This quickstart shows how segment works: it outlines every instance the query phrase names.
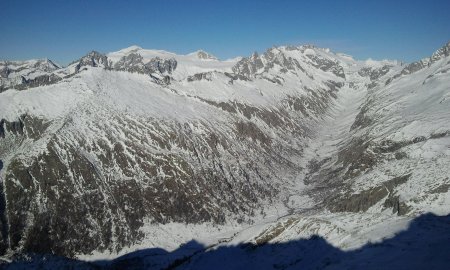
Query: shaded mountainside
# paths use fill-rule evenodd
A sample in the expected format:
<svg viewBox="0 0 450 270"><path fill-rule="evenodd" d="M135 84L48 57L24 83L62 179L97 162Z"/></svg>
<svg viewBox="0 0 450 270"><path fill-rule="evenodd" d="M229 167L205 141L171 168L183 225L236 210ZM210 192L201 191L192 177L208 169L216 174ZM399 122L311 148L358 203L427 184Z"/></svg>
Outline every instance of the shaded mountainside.
<svg viewBox="0 0 450 270"><path fill-rule="evenodd" d="M355 231L363 231L363 215L375 215L380 225L384 219L400 220L405 216L415 216L426 210L446 214L450 203L448 170L446 164L450 163L450 95L448 43L416 69L414 63L404 67L395 61L358 61L348 56L312 46L286 46L270 48L266 52L241 59L222 61L203 51L185 55L176 55L165 51L147 50L135 46L104 55L94 51L64 68L42 69L46 76L58 78L43 84L14 84L7 73L0 99L1 229L0 245L2 254L47 253L71 257L96 253L116 253L147 242L164 243L173 224L196 225L208 224L210 230L242 231L229 240L269 245L281 237L286 241L298 239L302 233L319 234L341 245L346 235L341 222L351 222ZM176 246L197 236L196 228L169 245ZM250 253L252 248L223 247L218 249L243 250ZM337 249L329 254L352 259ZM297 246L304 250L313 240L306 240ZM328 214L337 218L332 221L323 216ZM320 249L329 250L320 240ZM213 252L205 258L220 256ZM283 251L288 245L274 248Z"/></svg>

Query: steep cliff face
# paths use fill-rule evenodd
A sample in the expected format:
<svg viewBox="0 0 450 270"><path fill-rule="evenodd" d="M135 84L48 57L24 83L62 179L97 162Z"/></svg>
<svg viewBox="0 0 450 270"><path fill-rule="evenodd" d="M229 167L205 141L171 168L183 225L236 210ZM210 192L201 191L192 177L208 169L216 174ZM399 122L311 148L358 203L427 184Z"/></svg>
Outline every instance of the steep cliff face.
<svg viewBox="0 0 450 270"><path fill-rule="evenodd" d="M0 94L0 173L2 180L1 252L18 253L28 252L51 253L69 256L119 250L147 241L161 239L146 229L150 226L161 228L175 224L207 224L208 228L243 228L264 220L267 227L271 218L288 215L306 231L314 229L309 220L317 220L313 215L333 212L337 220L346 219L348 213L362 214L412 215L424 210L444 211L448 201L448 169L443 165L449 162L448 142L449 126L449 58L446 47L438 51L419 70L393 61L357 61L348 56L312 46L274 47L264 53L237 60L220 61L203 51L181 56L163 51L145 50L135 46L104 55L94 52L66 67L51 72L59 81L22 91L10 89ZM292 222L273 233L244 235L246 241L276 241L293 227ZM334 233L334 221L327 221L325 227ZM309 215L305 225L298 214ZM191 232L182 239L196 236Z"/></svg>

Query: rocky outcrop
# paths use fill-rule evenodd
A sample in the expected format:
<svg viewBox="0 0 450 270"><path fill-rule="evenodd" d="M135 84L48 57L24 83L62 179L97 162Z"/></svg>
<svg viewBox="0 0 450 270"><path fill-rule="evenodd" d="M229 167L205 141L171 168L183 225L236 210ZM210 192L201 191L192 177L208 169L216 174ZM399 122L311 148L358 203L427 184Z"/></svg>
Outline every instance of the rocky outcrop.
<svg viewBox="0 0 450 270"><path fill-rule="evenodd" d="M334 61L321 57L317 55L309 55L309 54L306 56L310 59L313 66L327 72L331 72L337 76L343 78L345 78L343 67L339 65L338 61Z"/></svg>
<svg viewBox="0 0 450 270"><path fill-rule="evenodd" d="M246 58L242 58L233 68L233 72L240 75L248 78L252 76L258 72L258 70L263 69L264 65L257 52L254 52L250 57Z"/></svg>
<svg viewBox="0 0 450 270"><path fill-rule="evenodd" d="M175 70L177 66L177 62L174 58L166 59L162 59L158 57L151 59L148 63L144 64L149 68L149 70L153 73L157 72L161 74L167 73L170 74Z"/></svg>
<svg viewBox="0 0 450 270"><path fill-rule="evenodd" d="M301 72L312 78L311 74L307 72L298 59L286 55L285 51L283 50L303 52L307 48L303 46L301 47L284 47L280 48L274 47L268 50L261 55L255 52L251 57L243 58L233 67L233 72L242 76L249 78L268 72L276 66L280 68L281 74L290 71L294 73ZM345 79L345 76L343 68L338 61L334 61L320 56L321 55L304 54L306 61L303 65L309 65L326 72L330 72L339 77Z"/></svg>
<svg viewBox="0 0 450 270"><path fill-rule="evenodd" d="M104 55L96 51L92 51L74 63L76 63L75 69L75 73L78 73L82 68L87 66L92 67L101 67L106 69L110 68L110 63L108 62L108 58Z"/></svg>
<svg viewBox="0 0 450 270"><path fill-rule="evenodd" d="M114 69L123 71L134 72L150 75L154 73L165 74L170 74L177 68L177 63L175 59L162 59L158 57L152 58L149 62L144 63L142 56L137 53L132 53L125 56L119 61L114 65Z"/></svg>
<svg viewBox="0 0 450 270"><path fill-rule="evenodd" d="M254 76L258 73L267 72L271 69L277 66L281 67L281 72L286 72L289 70L293 71L297 68L301 69L302 68L298 61L298 60L285 56L284 53L275 48L273 48L266 51L263 55L259 56L256 52L249 57L241 59L233 68L233 71L237 74L250 78Z"/></svg>
<svg viewBox="0 0 450 270"><path fill-rule="evenodd" d="M407 205L399 199L399 196L393 195L395 192L395 188L407 182L411 175L412 174L406 174L408 175L399 176L385 182L378 186L358 192L350 191L344 192L325 202L329 209L334 212L365 212L371 207L380 202L384 199L383 207L392 208L394 214L403 215L407 213L408 209Z"/></svg>
<svg viewBox="0 0 450 270"><path fill-rule="evenodd" d="M53 72L61 68L60 67L48 59L43 59L39 60L19 61L0 61L0 92L12 88L19 90L21 90L33 87L51 84L61 80Z"/></svg>
<svg viewBox="0 0 450 270"><path fill-rule="evenodd" d="M4 119L1 119L0 122L0 138L5 138L6 131L15 135L23 135L24 124L23 123L21 119L20 119L17 121L13 121L11 122Z"/></svg>
<svg viewBox="0 0 450 270"><path fill-rule="evenodd" d="M371 81L375 81L377 80L388 73L391 69L391 66L387 65L385 65L380 68L365 67L358 71L358 74L364 77L369 77Z"/></svg>
<svg viewBox="0 0 450 270"><path fill-rule="evenodd" d="M198 81L205 80L207 81L211 81L212 73L210 72L206 72L202 73L198 73L191 76L188 76L187 79L188 82Z"/></svg>
<svg viewBox="0 0 450 270"><path fill-rule="evenodd" d="M435 52L434 52L430 58L430 62L433 63L437 61L442 59L443 58L450 56L450 42L449 42L446 44Z"/></svg>
<svg viewBox="0 0 450 270"><path fill-rule="evenodd" d="M174 58L166 59L162 59L158 57L153 58L149 61L145 63L143 57L137 53L131 53L121 58L118 62L114 64L114 70L122 71L133 72L149 75L155 82L162 85L166 85L170 84L171 78L169 75L175 70L177 66L177 62Z"/></svg>
<svg viewBox="0 0 450 270"><path fill-rule="evenodd" d="M36 77L32 79L27 79L23 78L22 83L18 85L17 84L14 88L18 90L22 90L35 87L49 85L56 83L61 80L62 80L62 78L54 74L49 74L51 75L43 75Z"/></svg>
<svg viewBox="0 0 450 270"><path fill-rule="evenodd" d="M9 74L12 72L11 69L8 68L8 66L2 66L4 67L0 68L0 77L3 78L8 78Z"/></svg>
<svg viewBox="0 0 450 270"><path fill-rule="evenodd" d="M450 42L445 45L433 53L431 57L420 60L407 65L406 66L401 72L395 75L386 81L385 85L389 84L394 80L402 76L409 75L407 74L412 74L427 67L436 62L450 55Z"/></svg>

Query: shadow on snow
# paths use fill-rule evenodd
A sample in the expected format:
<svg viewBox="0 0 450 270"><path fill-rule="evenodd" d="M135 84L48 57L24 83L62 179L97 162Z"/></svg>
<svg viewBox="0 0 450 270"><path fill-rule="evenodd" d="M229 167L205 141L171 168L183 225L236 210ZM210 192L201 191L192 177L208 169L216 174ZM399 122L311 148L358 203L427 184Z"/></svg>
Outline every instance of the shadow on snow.
<svg viewBox="0 0 450 270"><path fill-rule="evenodd" d="M345 251L335 247L319 236L282 243L269 243L262 245L242 244L234 246L222 246L215 248L208 248L194 241L189 242L174 251L169 252L159 248L151 248L133 252L110 261L105 260L101 261L90 262L68 259L61 257L36 255L21 259L12 263L2 265L6 269L28 269L32 268L45 269L187 269L428 269L450 269L450 215L444 216L437 216L433 214L425 214L413 220L408 229L378 243L369 243L357 249Z"/></svg>

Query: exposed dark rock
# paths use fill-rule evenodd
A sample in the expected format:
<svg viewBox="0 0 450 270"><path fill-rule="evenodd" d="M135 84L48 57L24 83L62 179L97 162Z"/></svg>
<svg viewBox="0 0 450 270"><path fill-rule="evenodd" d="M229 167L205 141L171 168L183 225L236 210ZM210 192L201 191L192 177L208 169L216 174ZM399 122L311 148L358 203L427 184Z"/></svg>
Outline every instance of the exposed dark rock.
<svg viewBox="0 0 450 270"><path fill-rule="evenodd" d="M416 72L428 66L429 65L429 61L428 59L424 59L407 65L401 72L388 79L385 84L386 85L390 84L392 81L402 76L411 74Z"/></svg>
<svg viewBox="0 0 450 270"><path fill-rule="evenodd" d="M329 87L330 91L335 92L340 91L338 90L344 86L344 83L342 82L329 81L331 80L325 82L325 84Z"/></svg>
<svg viewBox="0 0 450 270"><path fill-rule="evenodd" d="M334 61L324 58L320 57L317 55L312 55L308 54L307 57L311 60L311 64L315 67L322 70L327 72L331 72L337 76L345 79L345 75L343 67L339 65L338 61Z"/></svg>
<svg viewBox="0 0 450 270"><path fill-rule="evenodd" d="M115 62L114 69L116 70L120 70L134 72L138 72L146 74L145 68L146 68L143 62L143 58L140 54L136 53L131 53L127 55L122 57L116 64Z"/></svg>
<svg viewBox="0 0 450 270"><path fill-rule="evenodd" d="M377 80L381 77L387 74L390 70L391 66L387 65L382 66L384 67L378 68L374 68L370 67L362 68L359 72L358 70L358 74L364 77L369 77L371 81L373 81Z"/></svg>
<svg viewBox="0 0 450 270"><path fill-rule="evenodd" d="M332 212L362 212L366 211L371 207L384 198L389 194L387 190L383 186L379 186L371 189L365 190L357 194L347 193L340 195L336 198L330 200L327 204L329 208Z"/></svg>
<svg viewBox="0 0 450 270"><path fill-rule="evenodd" d="M177 66L177 61L173 58L163 60L163 59L157 57L152 59L147 63L145 64L152 72L167 73L171 74L176 68Z"/></svg>
<svg viewBox="0 0 450 270"><path fill-rule="evenodd" d="M394 196L390 195L385 201L383 205L384 207L388 208L392 208L392 211L395 215L395 213L400 216L403 215L407 214L410 210L410 207L404 202L400 200L399 196Z"/></svg>
<svg viewBox="0 0 450 270"><path fill-rule="evenodd" d="M370 126L372 122L373 124L373 119L369 116L368 111L370 106L368 105L370 104L365 104L360 110L360 111L355 118L355 120L350 129L350 130L359 129L357 128L361 129Z"/></svg>
<svg viewBox="0 0 450 270"><path fill-rule="evenodd" d="M385 140L384 142L383 140L377 148L375 148L375 152L386 153L394 152L406 146L411 144L411 142L409 141L400 141Z"/></svg>
<svg viewBox="0 0 450 270"><path fill-rule="evenodd" d="M51 124L51 121L49 121L39 118L25 114L21 116L21 121L23 122L23 126L28 138L35 139L39 139Z"/></svg>
<svg viewBox="0 0 450 270"><path fill-rule="evenodd" d="M233 84L233 81L238 80L249 81L249 77L248 79L246 76L238 74L225 72L224 74L228 77L230 78L229 84Z"/></svg>
<svg viewBox="0 0 450 270"><path fill-rule="evenodd" d="M4 126L5 120L3 119L1 120L0 121L0 136L1 138L5 138L5 130Z"/></svg>
<svg viewBox="0 0 450 270"><path fill-rule="evenodd" d="M450 184L443 184L431 190L430 193L432 194L447 193L450 189Z"/></svg>
<svg viewBox="0 0 450 270"><path fill-rule="evenodd" d="M331 160L331 158L326 158L320 161L316 161L318 160L313 159L309 161L307 166L308 170L308 173L312 174L318 172L324 164Z"/></svg>
<svg viewBox="0 0 450 270"><path fill-rule="evenodd" d="M385 85L389 84L394 80L402 76L414 73L424 68L429 66L433 63L442 59L450 55L450 42L439 49L434 53L433 53L431 57L420 60L407 65L401 72L395 75L386 81Z"/></svg>
<svg viewBox="0 0 450 270"><path fill-rule="evenodd" d="M1 119L0 122L0 138L5 138L6 132L9 132L17 136L18 135L23 135L23 131L24 125L21 119L20 119L17 121L10 122L4 119Z"/></svg>
<svg viewBox="0 0 450 270"><path fill-rule="evenodd" d="M255 141L258 141L265 145L270 145L271 141L270 137L266 136L254 123L250 122L237 122L236 125L236 130L239 137L244 138L249 138Z"/></svg>
<svg viewBox="0 0 450 270"><path fill-rule="evenodd" d="M8 77L11 72L11 70L7 67L9 66L5 66L5 67L0 69L0 78L8 78Z"/></svg>
<svg viewBox="0 0 450 270"><path fill-rule="evenodd" d="M395 152L404 147L414 144L426 141L428 139L427 138L423 136L418 136L420 137L416 137L411 140L399 141L385 140L381 142L380 143L377 147L374 147L374 151L378 153L388 153Z"/></svg>
<svg viewBox="0 0 450 270"><path fill-rule="evenodd" d="M350 191L345 192L336 196L330 200L325 202L329 209L334 212L362 212L366 211L387 196L388 196L383 205L387 208L393 208L393 212L403 216L409 209L404 202L400 202L398 196L391 195L395 192L396 187L407 182L411 175L409 174L393 178L383 183L379 186L364 190L356 194Z"/></svg>
<svg viewBox="0 0 450 270"><path fill-rule="evenodd" d="M407 174L402 176L396 177L383 183L383 184L388 190L391 194L394 190L394 188L398 186L407 182L411 176L411 174Z"/></svg>
<svg viewBox="0 0 450 270"><path fill-rule="evenodd" d="M302 68L298 61L297 60L290 57L286 57L286 55L277 49L273 48L268 50L263 55L267 62L266 66L264 68L265 72L272 68L276 65L282 67L281 72L286 73L288 69L289 70L293 71L297 68Z"/></svg>
<svg viewBox="0 0 450 270"><path fill-rule="evenodd" d="M450 55L450 42L449 42L446 44L435 52L434 52L430 58L431 63L433 63L437 61Z"/></svg>
<svg viewBox="0 0 450 270"><path fill-rule="evenodd" d="M188 82L197 81L205 80L207 81L211 81L212 73L210 72L206 72L202 73L198 73L191 76L188 76L187 79Z"/></svg>
<svg viewBox="0 0 450 270"><path fill-rule="evenodd" d="M48 75L42 75L37 77L33 79L23 79L21 84L14 86L14 88L18 90L22 90L35 87L49 85L56 83L62 80L59 76L52 74Z"/></svg>
<svg viewBox="0 0 450 270"><path fill-rule="evenodd" d="M98 52L94 51L93 51L88 54L77 61L74 63L78 63L77 64L75 68L75 73L79 72L82 68L87 66L94 67L98 67L109 68L110 66L108 60L108 58L104 55Z"/></svg>
<svg viewBox="0 0 450 270"><path fill-rule="evenodd" d="M111 241L111 233L117 234L119 244L129 240L137 235L121 235L119 230L123 230L128 226L125 222L120 229L113 225L120 221L101 209L109 209L114 212L118 210L112 205L107 206L108 202L101 194L102 186L99 175L91 163L73 150L67 149L72 158L69 164L64 164L55 150L55 145L50 145L47 150L48 152L43 154L30 166L25 167L20 161L15 160L9 165L5 179L8 204L8 217L10 233L10 249L16 249L21 244L25 249L31 252L46 252L71 256L76 252L89 252L95 249L105 249ZM81 196L73 197L77 192L68 173L69 171L81 181L86 192ZM46 202L35 200L38 193L46 197ZM92 235L89 242L82 241L88 233ZM28 218L34 218L32 225L27 223ZM90 233L96 228L102 228L94 234ZM41 213L42 209L46 209L47 213ZM73 244L67 245L68 240ZM116 231L112 233L111 228ZM40 179L39 183L35 179Z"/></svg>
<svg viewBox="0 0 450 270"><path fill-rule="evenodd" d="M209 104L210 105L217 107L225 111L232 113L237 113L236 105L230 102L218 102L201 98L197 97L199 99Z"/></svg>
<svg viewBox="0 0 450 270"><path fill-rule="evenodd" d="M153 58L149 61L145 63L143 58L140 54L136 53L131 53L121 58L114 66L114 70L133 72L149 75L157 81L166 84L170 84L170 77L164 74L170 74L176 69L177 65L177 61L173 58L167 59L162 59L158 57ZM159 74L164 76L161 78L155 77L154 74Z"/></svg>
<svg viewBox="0 0 450 270"><path fill-rule="evenodd" d="M283 79L280 77L274 77L272 78L265 76L262 78L265 79L271 82L279 85L283 85L284 79Z"/></svg>
<svg viewBox="0 0 450 270"><path fill-rule="evenodd" d="M254 75L258 70L263 68L265 66L264 65L257 52L255 52L249 57L241 59L232 69L234 73L241 75L245 77L250 77Z"/></svg>
<svg viewBox="0 0 450 270"><path fill-rule="evenodd" d="M51 72L61 68L57 65L48 59L40 59L42 60L18 61L0 61L0 65L3 66L0 70L0 92L13 88L19 90L56 83L60 78ZM47 74L35 76L35 72L40 74L45 73Z"/></svg>
<svg viewBox="0 0 450 270"><path fill-rule="evenodd" d="M394 154L395 158L395 159L400 160L408 157L408 155L406 153L402 152L397 152Z"/></svg>
<svg viewBox="0 0 450 270"><path fill-rule="evenodd" d="M289 71L295 72L298 70L304 73L311 78L313 77L306 72L306 71L296 59L287 56L280 50L276 47L269 49L261 56L255 52L252 56L242 59L232 68L233 72L240 75L248 78L252 78L259 72L267 72L276 66L281 67L280 71L283 73L287 73ZM316 55L307 55L307 57L311 59L310 65L327 72L331 72L337 76L343 78L345 78L343 67L336 61L332 61L328 59L320 57Z"/></svg>
<svg viewBox="0 0 450 270"><path fill-rule="evenodd" d="M330 88L330 90L315 91L308 89L308 95L300 97L288 95L283 102L287 107L295 111L299 111L306 117L310 117L313 116L309 114L313 113L316 117L326 112L329 103L336 97L335 93L336 87L340 87L340 84L336 84L332 82L329 82L328 85Z"/></svg>
<svg viewBox="0 0 450 270"><path fill-rule="evenodd" d="M359 175L365 171L370 169L374 167L377 163L377 159L375 155L370 151L368 151L370 144L365 138L355 138L341 150L338 154L338 163L342 163L343 167L347 168L344 178L348 179L355 177Z"/></svg>

